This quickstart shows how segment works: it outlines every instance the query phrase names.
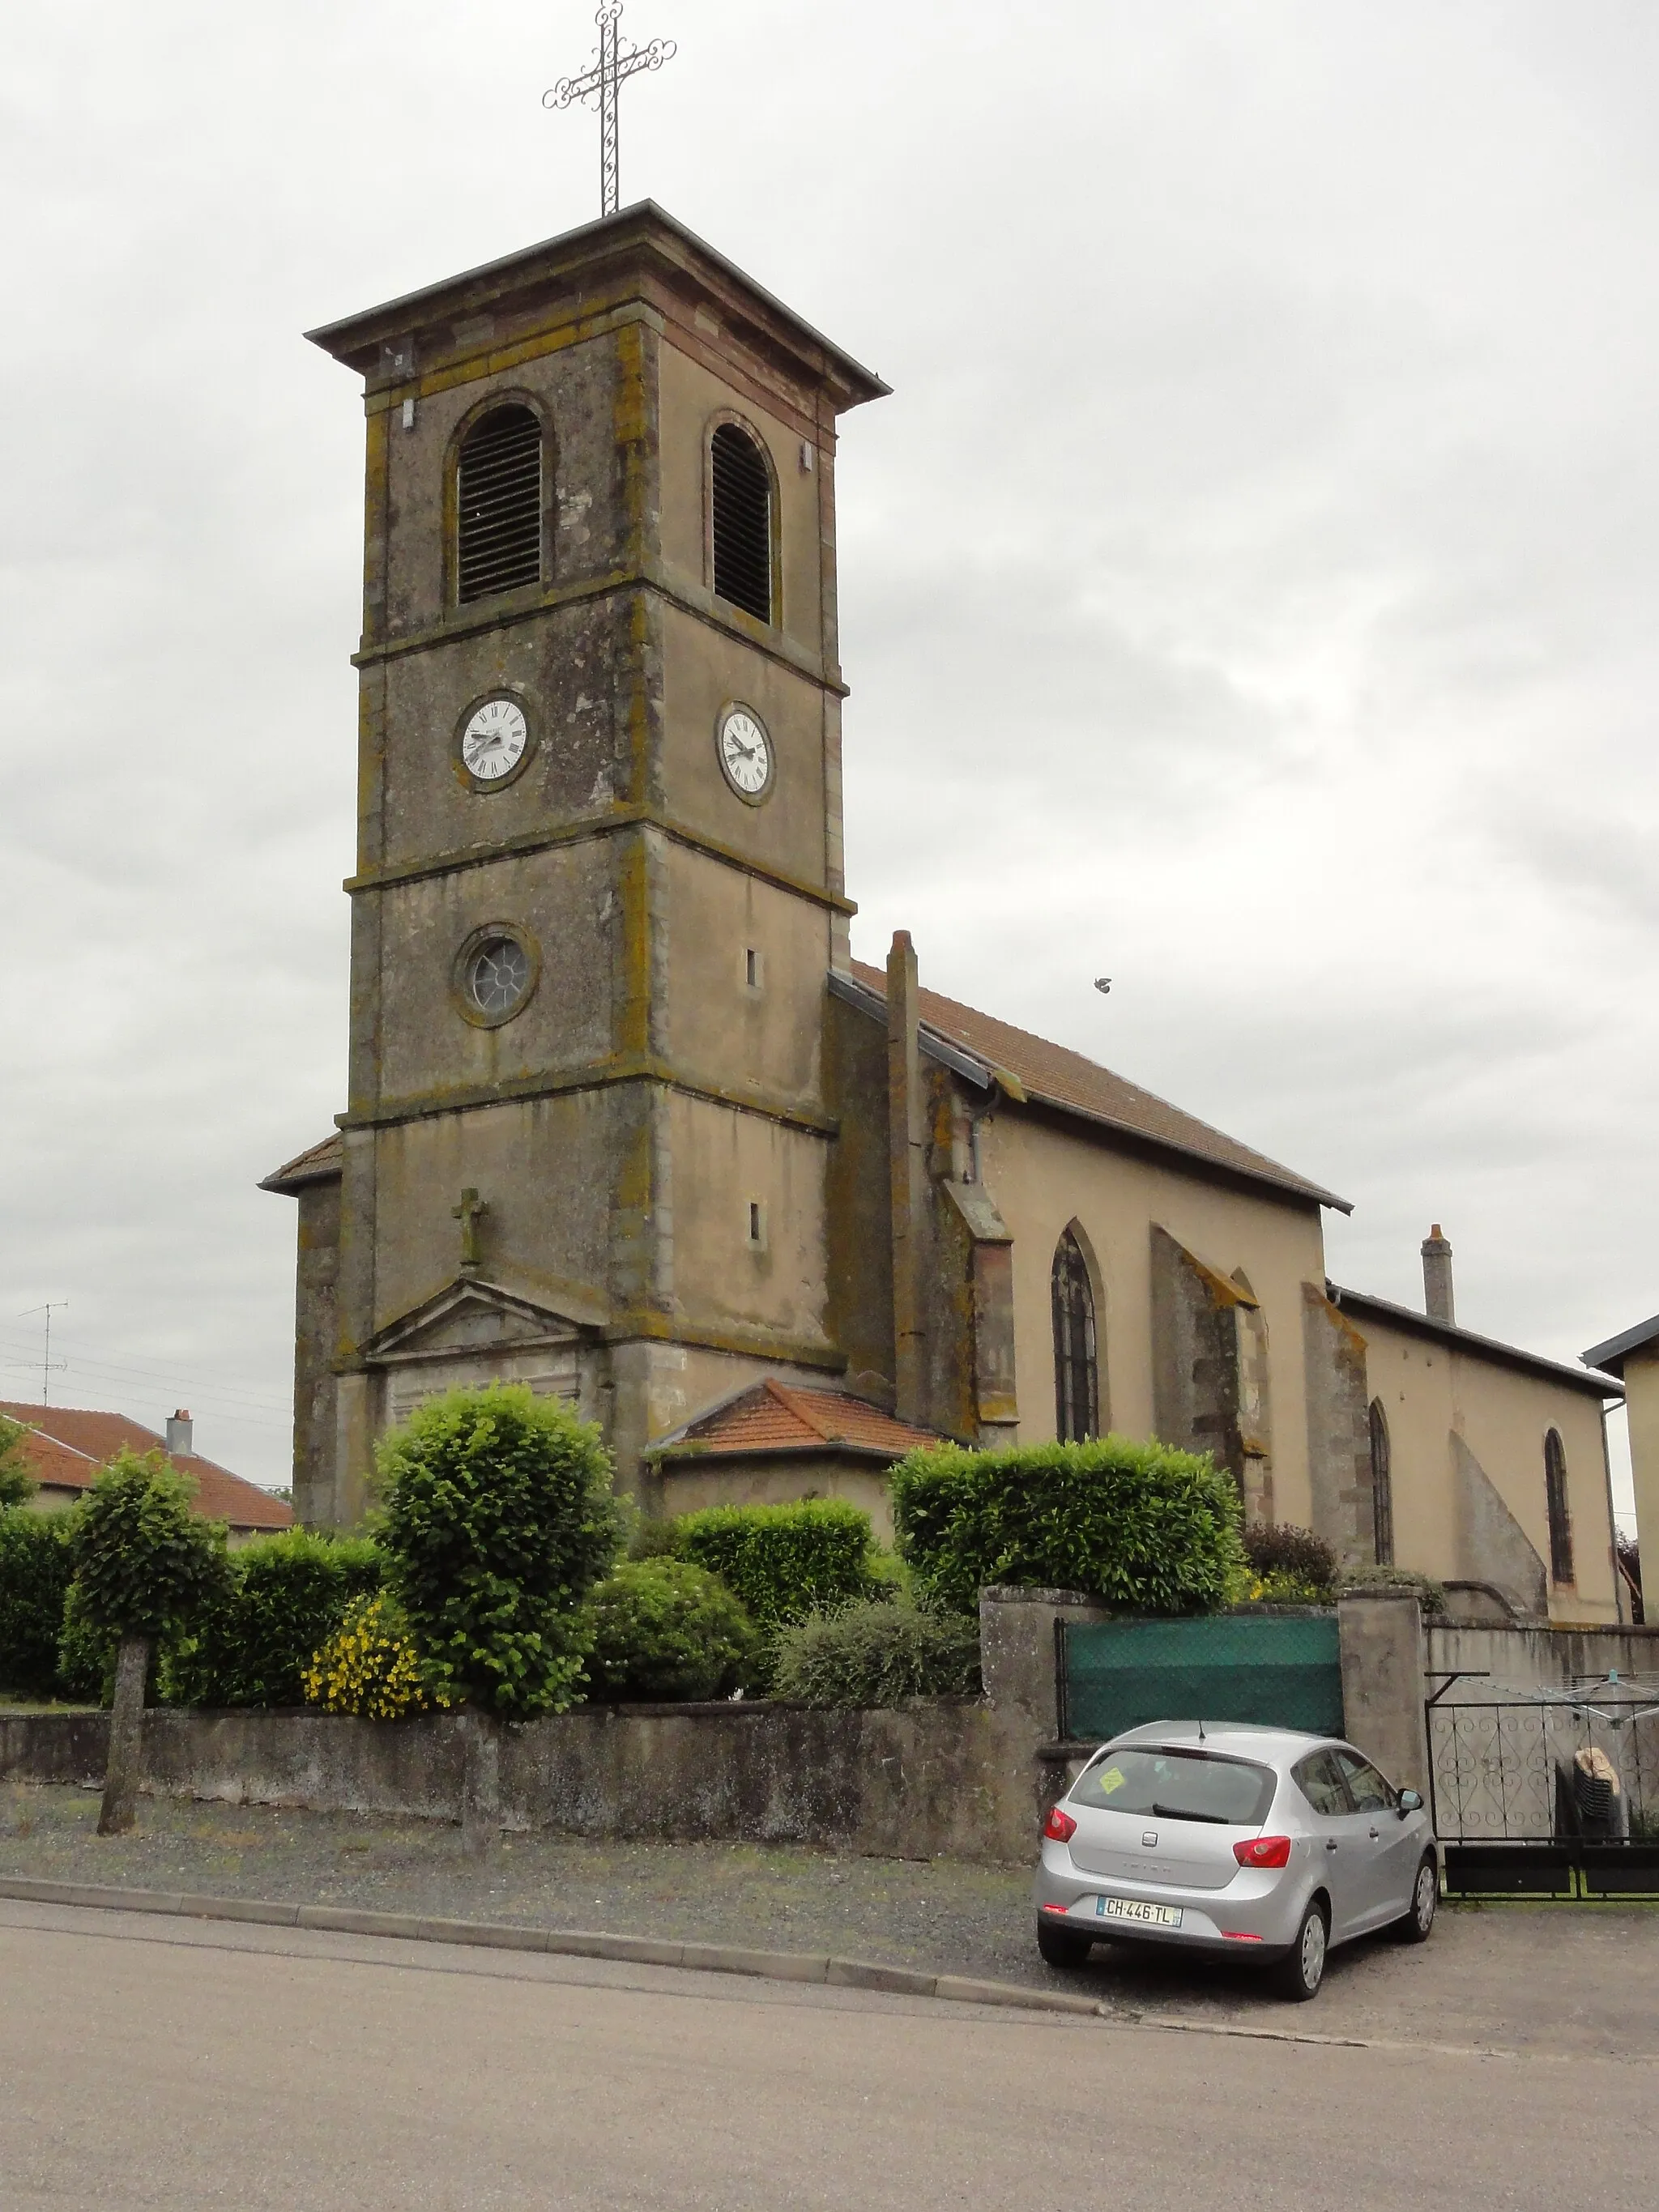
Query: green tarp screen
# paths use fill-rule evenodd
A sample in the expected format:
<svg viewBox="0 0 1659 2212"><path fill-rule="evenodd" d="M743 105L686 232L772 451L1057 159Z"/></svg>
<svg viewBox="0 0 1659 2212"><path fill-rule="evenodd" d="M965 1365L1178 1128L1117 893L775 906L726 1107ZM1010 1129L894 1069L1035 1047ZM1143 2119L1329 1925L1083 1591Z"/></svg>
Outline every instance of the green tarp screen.
<svg viewBox="0 0 1659 2212"><path fill-rule="evenodd" d="M1066 1625L1064 1629L1061 1725L1066 1735L1099 1741L1128 1728L1158 1721L1200 1719L1249 1722L1339 1735L1345 1733L1337 1622L1334 1616L1224 1615L1179 1620Z"/></svg>

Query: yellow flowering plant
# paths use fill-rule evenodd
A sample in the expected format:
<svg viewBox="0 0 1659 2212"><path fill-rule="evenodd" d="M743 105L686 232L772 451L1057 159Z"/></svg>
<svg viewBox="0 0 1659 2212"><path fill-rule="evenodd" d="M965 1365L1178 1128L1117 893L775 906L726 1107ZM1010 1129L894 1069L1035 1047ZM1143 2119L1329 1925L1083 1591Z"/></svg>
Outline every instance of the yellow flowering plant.
<svg viewBox="0 0 1659 2212"><path fill-rule="evenodd" d="M338 1628L317 1650L301 1676L306 1702L328 1712L392 1721L434 1706L447 1708L453 1700L427 1683L420 1656L394 1603L381 1592L352 1599Z"/></svg>

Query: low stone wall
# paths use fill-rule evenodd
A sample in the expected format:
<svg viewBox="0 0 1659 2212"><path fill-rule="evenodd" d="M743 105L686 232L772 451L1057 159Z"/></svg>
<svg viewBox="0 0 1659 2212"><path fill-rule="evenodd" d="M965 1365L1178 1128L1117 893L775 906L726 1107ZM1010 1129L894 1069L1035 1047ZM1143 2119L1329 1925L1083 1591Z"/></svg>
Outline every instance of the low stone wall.
<svg viewBox="0 0 1659 2212"><path fill-rule="evenodd" d="M1425 1667L1435 1675L1462 1669L1465 1675L1447 1695L1466 1704L1534 1685L1557 1689L1601 1677L1616 1669L1620 1676L1659 1674L1659 1626L1573 1628L1431 1621L1425 1624Z"/></svg>
<svg viewBox="0 0 1659 2212"><path fill-rule="evenodd" d="M766 1703L586 1709L507 1731L501 1764L505 1823L591 1837L815 1843L872 1855L1012 1862L1030 1858L1040 1813L1030 1729L984 1702L961 1699L896 1711L817 1711ZM462 1759L457 1723L445 1715L384 1724L302 1711L155 1710L145 1716L144 1789L152 1794L449 1820L458 1818ZM0 1778L62 1783L100 1778L107 1731L105 1716L42 1714L0 1717Z"/></svg>

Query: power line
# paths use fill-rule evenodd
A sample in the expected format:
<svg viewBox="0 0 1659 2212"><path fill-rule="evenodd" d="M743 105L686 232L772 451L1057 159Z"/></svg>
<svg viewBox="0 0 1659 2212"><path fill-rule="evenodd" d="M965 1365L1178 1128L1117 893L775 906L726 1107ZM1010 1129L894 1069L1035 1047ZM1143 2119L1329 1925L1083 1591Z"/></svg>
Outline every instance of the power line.
<svg viewBox="0 0 1659 2212"><path fill-rule="evenodd" d="M276 1413L289 1412L289 1403L234 1389L204 1390L199 1369L193 1373L161 1367L143 1366L103 1359L93 1355L78 1355L70 1362L54 1363L58 1369L70 1364L90 1374L103 1374L148 1382L161 1382L205 1397L209 1391L222 1404L239 1404ZM15 1341L0 1334L0 1358L13 1366L33 1368L39 1361Z"/></svg>

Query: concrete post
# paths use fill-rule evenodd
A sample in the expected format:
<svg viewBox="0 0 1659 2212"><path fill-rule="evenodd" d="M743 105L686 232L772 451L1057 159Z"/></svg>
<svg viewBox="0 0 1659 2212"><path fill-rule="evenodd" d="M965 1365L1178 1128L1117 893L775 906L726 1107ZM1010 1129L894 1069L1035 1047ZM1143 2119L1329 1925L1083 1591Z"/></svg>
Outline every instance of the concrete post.
<svg viewBox="0 0 1659 2212"><path fill-rule="evenodd" d="M1429 1799L1430 1771L1425 1703L1425 1649L1420 1602L1413 1591L1385 1588L1343 1596L1337 1606L1346 1727L1348 1739L1397 1786L1413 1789Z"/></svg>
<svg viewBox="0 0 1659 2212"><path fill-rule="evenodd" d="M1056 1624L1061 1621L1098 1621L1108 1617L1106 1608L1081 1593L1059 1589L1012 1587L981 1588L979 1601L981 1675L986 1698L994 1710L1006 1745L1006 1779L1013 1805L1030 1804L1036 1828L1068 1784L1068 1762L1058 1753L1059 1694Z"/></svg>

